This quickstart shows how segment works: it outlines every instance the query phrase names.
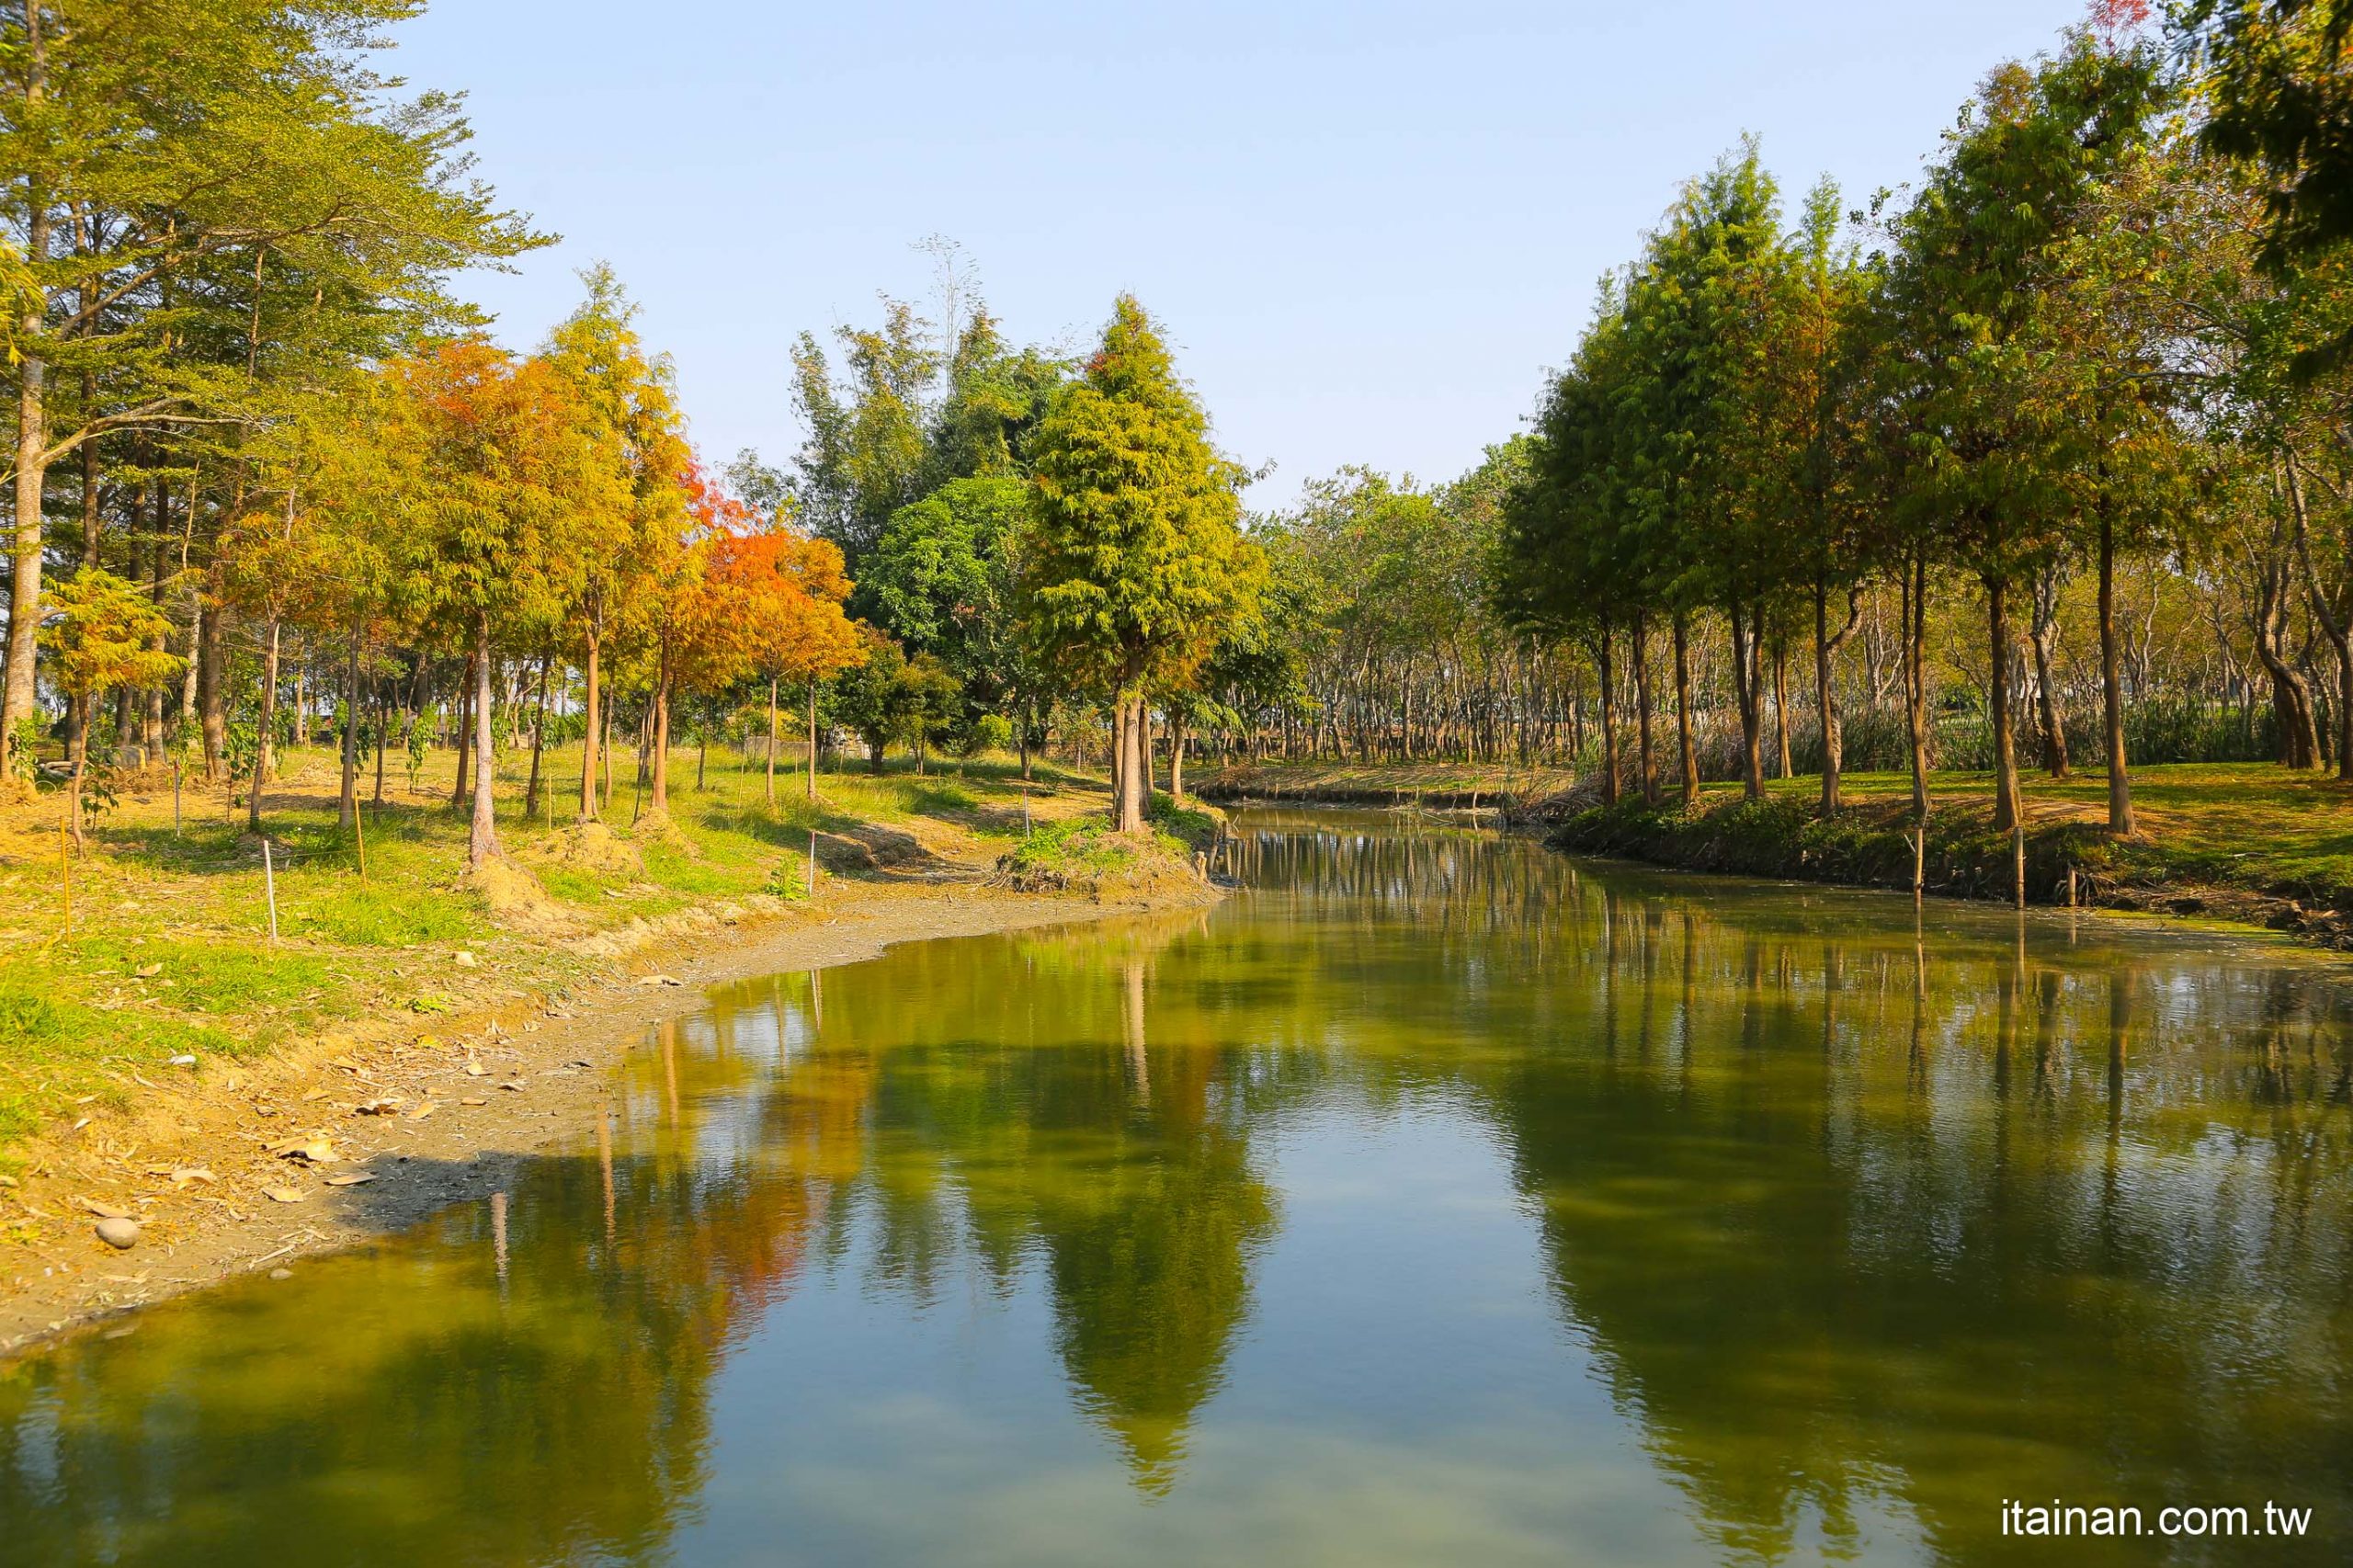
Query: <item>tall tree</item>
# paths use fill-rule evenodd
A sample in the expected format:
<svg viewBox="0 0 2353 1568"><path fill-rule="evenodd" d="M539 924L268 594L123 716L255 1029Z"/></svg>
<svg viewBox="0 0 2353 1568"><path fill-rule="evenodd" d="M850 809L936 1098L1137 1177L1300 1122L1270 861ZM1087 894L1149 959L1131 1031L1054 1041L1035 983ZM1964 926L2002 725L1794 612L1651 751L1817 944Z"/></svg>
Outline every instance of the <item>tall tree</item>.
<svg viewBox="0 0 2353 1568"><path fill-rule="evenodd" d="M1262 564L1239 530L1241 471L1211 449L1207 417L1176 370L1155 326L1134 297L1123 294L1081 378L1060 393L1032 443L1036 504L1019 551L1020 591L1033 636L1052 662L1112 706L1117 765L1113 821L1120 833L1141 828L1149 793L1144 707L1149 691L1186 685L1216 642L1221 621L1251 605Z"/></svg>

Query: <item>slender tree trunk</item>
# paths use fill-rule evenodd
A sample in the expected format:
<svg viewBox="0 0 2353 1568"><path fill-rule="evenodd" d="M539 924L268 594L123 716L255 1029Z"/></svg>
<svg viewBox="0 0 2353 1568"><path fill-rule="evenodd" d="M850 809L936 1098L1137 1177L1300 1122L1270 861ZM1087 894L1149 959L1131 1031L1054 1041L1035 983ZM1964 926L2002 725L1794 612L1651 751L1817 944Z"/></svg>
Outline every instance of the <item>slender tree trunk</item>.
<svg viewBox="0 0 2353 1568"><path fill-rule="evenodd" d="M2109 832L2125 836L2136 831L2126 750L2114 601L2115 548L2113 522L2104 503L2101 509L2098 553L2098 617L2101 654Z"/></svg>
<svg viewBox="0 0 2353 1568"><path fill-rule="evenodd" d="M1985 581L1987 620L1991 658L1989 680L1989 717L1992 732L1995 791L1994 828L2006 835L2022 821L2009 683L2009 663L2012 652L2006 581L1994 577Z"/></svg>
<svg viewBox="0 0 2353 1568"><path fill-rule="evenodd" d="M768 684L767 701L767 726L765 790L766 803L772 809L776 802L775 789L776 759L779 739L778 682L773 675Z"/></svg>
<svg viewBox="0 0 2353 1568"><path fill-rule="evenodd" d="M592 616L588 623L585 637L583 756L579 813L580 822L595 821L600 813L597 780L598 756L605 719L601 704L600 668L600 629Z"/></svg>
<svg viewBox="0 0 2353 1568"><path fill-rule="evenodd" d="M2059 630L2057 601L2060 585L2054 570L2042 574L2035 584L2030 641L2034 661L2038 704L2038 722L2042 733L2042 759L2046 770L2054 779L2071 777L2071 764L2064 729L2064 721L2052 675Z"/></svg>
<svg viewBox="0 0 2353 1568"><path fill-rule="evenodd" d="M248 802L248 831L258 835L262 828L262 790L271 770L269 766L276 724L281 631L274 614L267 625L260 697L259 723Z"/></svg>
<svg viewBox="0 0 2353 1568"><path fill-rule="evenodd" d="M1612 633L1606 625L1601 631L1597 645L1597 657L1600 690L1599 699L1604 758L1602 795L1605 807L1614 807L1620 803L1620 772L1617 734L1615 724L1615 701Z"/></svg>
<svg viewBox="0 0 2353 1568"><path fill-rule="evenodd" d="M201 619L197 652L198 668L197 697L206 782L220 783L223 778L226 739L226 682L223 677L228 657L227 632L229 613L225 605L216 605Z"/></svg>
<svg viewBox="0 0 2353 1568"><path fill-rule="evenodd" d="M1647 617L1636 615L1631 627L1632 672L1637 703L1638 738L1638 758L1643 796L1646 806L1656 807L1660 793L1654 743L1654 715L1647 653Z"/></svg>
<svg viewBox="0 0 2353 1568"><path fill-rule="evenodd" d="M19 316L19 343L25 351L17 369L18 382L10 615L4 688L0 688L0 774L5 774L23 722L34 715L36 692L36 633L40 622L48 432L45 391L47 364L38 351L46 318L45 290L32 290ZM31 110L44 99L46 89L46 50L41 3L33 0L25 8L25 107ZM36 182L28 182L26 261L38 268L49 259L51 225L49 193Z"/></svg>
<svg viewBox="0 0 2353 1568"><path fill-rule="evenodd" d="M169 493L158 480L153 485L156 534L153 543L149 578L151 602L168 623L168 577ZM147 766L155 766L162 756L164 735L165 688L160 682L144 691L140 736ZM167 651L167 636L160 631L150 642L150 652L160 653Z"/></svg>
<svg viewBox="0 0 2353 1568"><path fill-rule="evenodd" d="M1699 787L1699 770L1692 726L1687 618L1678 613L1673 620L1674 674L1676 688L1680 802L1687 812L1697 805Z"/></svg>
<svg viewBox="0 0 2353 1568"><path fill-rule="evenodd" d="M338 826L351 828L358 811L358 747L361 695L359 687L361 629L355 625L350 635L346 674L346 707L340 751L341 772L338 808Z"/></svg>
<svg viewBox="0 0 2353 1568"><path fill-rule="evenodd" d="M464 802L470 783L470 760L472 755L474 730L473 719L477 706L477 688L487 690L488 671L479 668L483 655L478 651L470 652L463 676L463 686L458 699L457 724L457 767L450 802L452 810Z"/></svg>
<svg viewBox="0 0 2353 1568"><path fill-rule="evenodd" d="M472 701L473 796L469 843L469 868L477 869L493 858L503 858L496 833L494 815L494 758L493 727L492 664L488 613L481 609L476 616L474 633Z"/></svg>
<svg viewBox="0 0 2353 1568"><path fill-rule="evenodd" d="M1773 688L1778 764L1777 778L1786 779L1793 777L1793 763L1788 718L1787 687L1788 655L1786 640L1777 636L1772 642Z"/></svg>
<svg viewBox="0 0 2353 1568"><path fill-rule="evenodd" d="M2335 719L2336 763L2339 778L2353 780L2353 618L2339 613L2338 604L2325 588L2313 563L2309 542L2309 526L2302 487L2292 459L2281 463L2286 472L2295 523L2295 545L2313 616L2336 654L2338 676Z"/></svg>
<svg viewBox="0 0 2353 1568"><path fill-rule="evenodd" d="M543 653L536 693L531 758L523 816L527 823L537 814L542 781L542 772L549 686L552 662L552 652Z"/></svg>
<svg viewBox="0 0 2353 1568"><path fill-rule="evenodd" d="M1183 771L1185 756L1186 727L1182 714L1172 710L1167 723L1169 754L1169 791L1173 803L1182 806L1184 795Z"/></svg>
<svg viewBox="0 0 2353 1568"><path fill-rule="evenodd" d="M1926 617L1927 563L1924 556L1915 559L1906 568L1903 605L1907 726L1915 821L1925 826L1928 820L1931 806L1927 785L1929 764L1927 687L1926 665Z"/></svg>
<svg viewBox="0 0 2353 1568"><path fill-rule="evenodd" d="M1837 812L1841 805L1840 791L1843 759L1842 734L1836 703L1827 611L1827 585L1818 577L1813 585L1814 638L1818 707L1822 748L1820 810L1824 815Z"/></svg>
<svg viewBox="0 0 2353 1568"><path fill-rule="evenodd" d="M806 724L807 737L806 775L806 798L813 805L817 800L818 747L817 702L818 692L816 679L813 675L806 694Z"/></svg>
<svg viewBox="0 0 2353 1568"><path fill-rule="evenodd" d="M650 743L652 762L651 809L655 814L667 814L667 783L670 723L671 674L668 647L665 642L661 651L654 694Z"/></svg>
<svg viewBox="0 0 2353 1568"><path fill-rule="evenodd" d="M1761 675L1756 653L1761 646L1757 628L1744 621L1742 602L1735 597L1729 601L1728 613L1733 649L1735 698L1742 729L1744 799L1754 801L1763 797L1762 709Z"/></svg>
<svg viewBox="0 0 2353 1568"><path fill-rule="evenodd" d="M381 675L376 683L377 722L374 736L375 763L372 803L381 808L383 801L385 771L389 733L390 694Z"/></svg>
<svg viewBox="0 0 2353 1568"><path fill-rule="evenodd" d="M74 847L77 856L85 851L83 801L86 763L88 728L86 724L69 736L70 765L69 817ZM93 694L83 693L83 706L86 711L94 706Z"/></svg>

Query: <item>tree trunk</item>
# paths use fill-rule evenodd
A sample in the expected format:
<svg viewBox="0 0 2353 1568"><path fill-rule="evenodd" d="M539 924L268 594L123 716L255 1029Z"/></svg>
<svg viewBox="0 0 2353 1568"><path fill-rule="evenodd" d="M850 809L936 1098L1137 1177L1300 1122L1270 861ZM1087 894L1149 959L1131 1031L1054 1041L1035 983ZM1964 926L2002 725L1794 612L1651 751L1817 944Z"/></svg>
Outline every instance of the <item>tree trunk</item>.
<svg viewBox="0 0 2353 1568"><path fill-rule="evenodd" d="M1643 796L1646 806L1655 807L1659 801L1659 783L1655 766L1653 704L1647 657L1647 619L1638 614L1632 621L1632 670L1637 705L1638 734L1638 758Z"/></svg>
<svg viewBox="0 0 2353 1568"><path fill-rule="evenodd" d="M1673 632L1680 796L1683 808L1688 812L1698 801L1699 782L1690 710L1690 676L1688 642L1688 624L1685 617L1678 613L1674 619Z"/></svg>
<svg viewBox="0 0 2353 1568"><path fill-rule="evenodd" d="M226 685L224 675L228 655L226 636L228 614L225 605L215 605L200 620L197 651L197 697L206 781L218 784L223 778L226 736Z"/></svg>
<svg viewBox="0 0 2353 1568"><path fill-rule="evenodd" d="M2030 635L2036 674L2039 723L2042 732L2042 759L2046 770L2054 779L2071 777L2071 765L2063 725L2064 720L2052 674L2058 640L2057 597L2060 586L2055 570L2042 574L2036 582Z"/></svg>
<svg viewBox="0 0 2353 1568"><path fill-rule="evenodd" d="M381 808L383 801L385 771L389 733L390 694L381 676L377 680L377 723L375 727L375 763L372 803Z"/></svg>
<svg viewBox="0 0 2353 1568"><path fill-rule="evenodd" d="M2101 650L2104 733L2107 766L2109 832L2120 836L2132 834L2135 828L2125 743L2114 603L2115 543L2112 519L2102 503L2099 529L2097 615Z"/></svg>
<svg viewBox="0 0 2353 1568"><path fill-rule="evenodd" d="M253 774L248 793L248 831L258 835L262 829L262 790L269 771L271 743L275 731L281 631L274 615L267 624L260 696L259 723L255 752Z"/></svg>
<svg viewBox="0 0 2353 1568"><path fill-rule="evenodd" d="M523 816L527 823L537 813L541 787L548 692L552 662L552 652L543 653L536 696L531 758Z"/></svg>
<svg viewBox="0 0 2353 1568"><path fill-rule="evenodd" d="M1181 806L1184 799L1183 769L1185 757L1186 726L1182 714L1172 710L1168 720L1169 771L1169 792L1173 803Z"/></svg>
<svg viewBox="0 0 2353 1568"><path fill-rule="evenodd" d="M1927 779L1929 768L1929 743L1926 656L1926 617L1927 562L1924 555L1912 561L1906 569L1903 604L1907 733L1915 821L1925 826L1928 820L1931 806Z"/></svg>
<svg viewBox="0 0 2353 1568"><path fill-rule="evenodd" d="M2285 462L2295 524L2295 544L2313 615L2336 654L2338 676L2335 720L2335 752L2338 778L2353 781L2353 618L2341 613L2337 598L2327 591L2315 568L2309 545L2309 527L2302 488L2292 459Z"/></svg>
<svg viewBox="0 0 2353 1568"><path fill-rule="evenodd" d="M1822 749L1820 810L1824 814L1835 813L1841 808L1840 790L1843 764L1843 740L1836 696L1831 644L1827 620L1827 585L1818 577L1813 585L1814 633L1818 710Z"/></svg>
<svg viewBox="0 0 2353 1568"><path fill-rule="evenodd" d="M487 690L488 672L479 668L483 653L470 651L464 673L462 688L459 695L456 729L458 751L456 775L449 804L453 810L465 801L470 779L470 760L472 756L474 727L472 722L477 703L477 687Z"/></svg>
<svg viewBox="0 0 2353 1568"><path fill-rule="evenodd" d="M593 615L588 621L585 632L583 763L578 818L583 823L595 820L600 815L597 778L598 756L604 717L601 705L600 669L600 628Z"/></svg>
<svg viewBox="0 0 2353 1568"><path fill-rule="evenodd" d="M773 675L768 684L767 703L767 725L765 789L765 802L772 809L775 804L775 767L779 737L778 681Z"/></svg>
<svg viewBox="0 0 2353 1568"><path fill-rule="evenodd" d="M88 727L86 723L69 736L70 767L69 818L75 854L80 855L85 848L83 799L86 763ZM83 705L85 712L95 707L92 694L83 693Z"/></svg>
<svg viewBox="0 0 2353 1568"><path fill-rule="evenodd" d="M806 758L806 798L813 805L817 800L818 745L817 708L818 687L813 676L810 681L806 696L807 754Z"/></svg>
<svg viewBox="0 0 2353 1568"><path fill-rule="evenodd" d="M1613 654L1613 634L1605 625L1597 644L1600 690L1599 699L1604 758L1602 793L1605 807L1614 807L1620 803L1620 773L1615 713Z"/></svg>
<svg viewBox="0 0 2353 1568"><path fill-rule="evenodd" d="M1992 733L1995 793L1994 828L2006 835L2021 823L2021 806L2014 745L2014 723L2011 710L2008 668L2012 651L2006 597L2007 583L1996 578L1984 580L1991 663L1989 680L1989 717Z"/></svg>
<svg viewBox="0 0 2353 1568"><path fill-rule="evenodd" d="M347 828L353 826L358 808L358 753L360 710L359 676L361 631L356 625L351 633L346 670L346 708L340 752L341 773L338 807L338 825Z"/></svg>
<svg viewBox="0 0 2353 1568"><path fill-rule="evenodd" d="M502 858L494 824L494 755L491 649L487 610L477 611L474 632L472 704L473 794L469 846L469 868L477 869L493 858Z"/></svg>
<svg viewBox="0 0 2353 1568"><path fill-rule="evenodd" d="M652 765L650 809L656 814L667 814L667 783L670 723L671 672L667 642L661 649L654 693L650 743Z"/></svg>
<svg viewBox="0 0 2353 1568"><path fill-rule="evenodd" d="M1786 779L1794 776L1788 716L1787 686L1788 657L1786 639L1777 637L1772 645L1774 701L1778 759L1778 778Z"/></svg>
<svg viewBox="0 0 2353 1568"><path fill-rule="evenodd" d="M12 590L4 688L0 688L0 773L6 772L22 724L34 716L36 691L36 658L44 544L44 500L48 434L45 397L46 362L35 352L27 352L17 368L19 385L15 472ZM39 4L25 6L27 62L24 96L28 108L45 96L46 54ZM28 184L26 208L28 217L25 255L28 265L38 268L49 259L51 221L47 191ZM21 344L38 345L46 320L45 290L33 290L19 320Z"/></svg>
<svg viewBox="0 0 2353 1568"><path fill-rule="evenodd" d="M1754 801L1763 797L1762 714L1761 673L1756 656L1761 645L1756 626L1744 624L1741 601L1735 597L1731 600L1728 612L1733 656L1734 690L1743 739L1743 781L1745 800Z"/></svg>

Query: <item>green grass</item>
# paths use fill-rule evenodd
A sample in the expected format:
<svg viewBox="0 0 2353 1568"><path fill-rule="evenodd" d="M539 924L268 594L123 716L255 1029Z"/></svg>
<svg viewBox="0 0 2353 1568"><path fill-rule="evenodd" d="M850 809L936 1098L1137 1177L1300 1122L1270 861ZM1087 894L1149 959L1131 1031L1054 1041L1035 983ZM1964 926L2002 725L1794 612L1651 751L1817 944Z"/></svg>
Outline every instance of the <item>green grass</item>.
<svg viewBox="0 0 2353 1568"><path fill-rule="evenodd" d="M2353 787L2315 773L2291 773L2263 764L2182 764L2143 768L2134 775L2136 835L2119 841L2106 834L2106 782L2098 773L2059 780L2029 774L2024 780L2029 896L2043 902L2060 898L2070 869L2095 888L2154 892L2220 889L2353 913ZM1710 785L1693 813L1629 801L1611 811L1589 811L1561 824L1554 837L1566 847L1635 857L1693 869L1909 886L1912 869L1910 779L1904 773L1847 775L1842 812L1827 819L1816 813L1817 778L1769 780L1764 801L1744 802L1735 786ZM1971 896L2008 897L2015 883L2009 837L1992 829L1990 773L1941 773L1932 777L1925 871L1931 889Z"/></svg>
<svg viewBox="0 0 2353 1568"><path fill-rule="evenodd" d="M331 756L313 751L290 754L264 819L272 845L279 941L273 947L261 850L225 794L188 788L180 830L174 832L170 792L131 796L97 824L90 855L73 865L74 936L66 937L53 794L1 818L0 892L0 1153L54 1119L126 1093L129 1071L155 1081L174 1055L239 1058L359 1017L411 1016L418 1026L498 990L559 992L586 971L572 947L501 929L461 880L468 822L447 805L452 758L438 753L416 797L392 769L388 804L365 814L366 881L360 880L358 837L335 823ZM965 862L987 863L1021 840L1022 783L1011 761L950 762L916 777L902 760L879 777L862 769L821 775L822 800L809 802L801 773L779 768L775 806L765 802L761 770L713 751L704 789L696 789L693 752L674 756L670 809L676 837L637 836L643 869L595 870L551 858L575 814L577 751L554 761L554 820L520 810L527 756L500 756L500 835L508 852L590 928L756 894L803 897L810 830L819 832L832 875L871 875L856 846L954 837ZM1101 804L1099 783L1043 767L1029 789L1040 824ZM631 839L633 791L624 770L606 815L620 836ZM478 956L472 969L454 964L460 949Z"/></svg>

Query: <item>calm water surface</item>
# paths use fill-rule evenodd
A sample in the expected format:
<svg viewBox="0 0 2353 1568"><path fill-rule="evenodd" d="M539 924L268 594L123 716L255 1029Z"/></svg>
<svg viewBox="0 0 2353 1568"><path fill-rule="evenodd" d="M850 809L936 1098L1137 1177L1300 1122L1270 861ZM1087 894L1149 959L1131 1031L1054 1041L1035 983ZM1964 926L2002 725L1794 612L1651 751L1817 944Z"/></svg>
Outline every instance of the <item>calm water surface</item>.
<svg viewBox="0 0 2353 1568"><path fill-rule="evenodd" d="M1528 845L1367 815L1244 817L1240 893L1214 912L902 948L862 966L732 985L646 1038L617 1078L608 1158L594 1140L401 1238L147 1312L136 1332L0 1370L0 1562L144 1564L932 1563L1626 1563L2345 1561L2353 1543L2352 994L2340 966L2291 949L2209 935L1932 906L1852 893L1704 881L1569 862ZM2290 1505L2319 1510L2306 1542L2079 1542L2037 1554L1998 1533L2004 1497L2086 1503Z"/></svg>

